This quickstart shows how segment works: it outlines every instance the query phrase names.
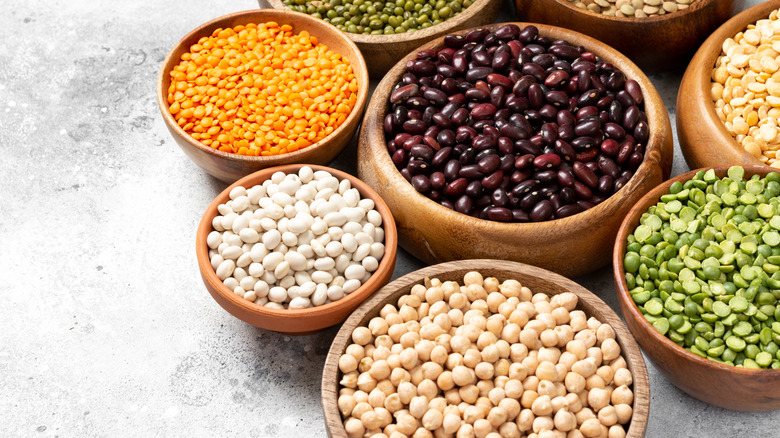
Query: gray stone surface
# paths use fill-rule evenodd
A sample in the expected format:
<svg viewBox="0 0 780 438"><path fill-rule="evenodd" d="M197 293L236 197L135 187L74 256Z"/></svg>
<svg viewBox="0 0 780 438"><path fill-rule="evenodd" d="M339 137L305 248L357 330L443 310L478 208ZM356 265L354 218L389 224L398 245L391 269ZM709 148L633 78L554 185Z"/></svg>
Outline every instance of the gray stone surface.
<svg viewBox="0 0 780 438"><path fill-rule="evenodd" d="M0 436L114 437L118 436L325 436L319 390L321 367L336 328L312 336L291 337L250 327L228 315L211 298L200 281L193 249L196 224L208 203L225 187L192 164L172 141L159 115L153 87L162 61L172 44L198 24L227 13L257 7L251 0L168 2L150 1L5 1L0 16L0 306ZM738 413L710 407L678 391L649 365L652 400L648 437L777 436L778 413ZM578 280L617 309L609 268ZM676 92L681 73L653 77L673 117ZM395 277L423 266L400 250ZM335 165L354 170L354 144ZM674 174L687 170L677 147Z"/></svg>

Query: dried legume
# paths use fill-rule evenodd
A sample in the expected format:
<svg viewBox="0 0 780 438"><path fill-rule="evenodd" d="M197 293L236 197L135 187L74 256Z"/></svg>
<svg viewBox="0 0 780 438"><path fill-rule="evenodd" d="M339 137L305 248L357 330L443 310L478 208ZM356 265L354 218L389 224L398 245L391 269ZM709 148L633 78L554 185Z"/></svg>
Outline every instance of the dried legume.
<svg viewBox="0 0 780 438"><path fill-rule="evenodd" d="M357 80L347 59L331 51L304 30L294 35L291 26L269 22L216 30L210 36L202 38L182 55L180 63L170 72L171 84L168 90L169 109L180 127L195 139L212 148L241 155L264 156L281 154L305 148L325 138L346 120L356 103L358 87Z"/></svg>
<svg viewBox="0 0 780 438"><path fill-rule="evenodd" d="M389 304L364 327L357 327L352 334L352 343L339 359L340 381L338 404L348 437L354 438L366 436L411 437L453 436L504 437L536 436L541 437L624 437L633 413L632 375L622 355L612 328L576 309L579 298L572 293L563 292L553 296L534 292L511 279L484 278L478 271L464 274L462 283L429 279L412 287L410 294L400 297L395 305Z"/></svg>
<svg viewBox="0 0 780 438"><path fill-rule="evenodd" d="M767 368L780 369L780 307L777 300L780 296L780 175L771 171L764 179L755 175L748 179L744 178L744 169L735 166L730 168L726 177L718 178L713 170L698 172L694 178L684 183L675 182L659 201L641 216L640 223L628 238L627 252L624 257L625 277L631 296L647 320L660 332L695 354L718 362L750 368Z"/></svg>
<svg viewBox="0 0 780 438"><path fill-rule="evenodd" d="M442 50L423 50L407 66L407 72L391 93L389 110L384 122L388 150L395 165L417 191L451 209L480 218L506 222L542 221L569 216L593 207L624 186L642 162L649 131L639 84L583 48L541 36L535 26L504 25L493 32L486 29L473 30L464 35L447 35Z"/></svg>
<svg viewBox="0 0 780 438"><path fill-rule="evenodd" d="M686 9L698 0L676 0L672 1L668 0L568 0L576 6L597 13L609 16L644 18L672 13Z"/></svg>
<svg viewBox="0 0 780 438"><path fill-rule="evenodd" d="M745 150L753 156L772 167L780 168L777 152L780 147L780 142L778 118L780 118L780 72L780 18L776 9L768 17L748 26L746 30L724 41L722 55L718 58L712 73L711 96L715 104L716 112L728 131Z"/></svg>
<svg viewBox="0 0 780 438"><path fill-rule="evenodd" d="M294 11L305 13L324 20L334 25L344 32L375 35L403 33L426 28L438 24L456 15L472 4L472 0L406 0L384 1L348 0L284 0L284 4Z"/></svg>
<svg viewBox="0 0 780 438"><path fill-rule="evenodd" d="M266 307L296 309L322 305L342 298L358 289L376 270L385 252L382 219L371 199L365 198L346 180L339 180L326 171L315 171L305 165L295 174L275 173L261 185L248 188L238 186L231 190L229 201L218 206L218 214L212 221L213 231L206 237L211 264L220 280L238 296Z"/></svg>

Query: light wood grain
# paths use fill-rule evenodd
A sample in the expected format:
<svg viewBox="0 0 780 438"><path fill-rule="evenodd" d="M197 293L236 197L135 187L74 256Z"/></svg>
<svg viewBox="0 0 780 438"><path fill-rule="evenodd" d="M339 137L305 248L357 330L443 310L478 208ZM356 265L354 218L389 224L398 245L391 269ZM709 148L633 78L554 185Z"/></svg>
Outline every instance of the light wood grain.
<svg viewBox="0 0 780 438"><path fill-rule="evenodd" d="M369 76L374 79L379 79L400 59L419 46L434 39L456 31L492 23L496 20L502 4L502 0L475 0L473 4L458 14L437 25L415 31L390 35L370 35L350 33L345 34L355 43L367 61ZM264 8L269 8L289 10L282 0L258 0L259 5Z"/></svg>
<svg viewBox="0 0 780 438"><path fill-rule="evenodd" d="M604 202L591 209L567 218L538 223L513 224L477 219L448 209L420 194L404 179L395 167L387 150L382 122L387 112L390 91L405 71L405 62L415 56L416 51L403 59L391 70L377 87L369 104L361 130L358 151L358 175L384 198L394 214L399 230L399 243L411 254L429 264L445 261L478 258L498 258L532 264L567 276L574 277L593 271L609 263L613 242L621 221L635 201L669 176L673 155L673 143L671 125L663 102L649 80L636 65L613 49L591 38L569 30L538 24L541 34L556 39L564 39L587 48L640 83L644 96L644 104L651 132L644 161L628 184ZM419 49L442 48L442 39L437 39ZM500 25L487 26L494 30ZM527 23L515 23L522 27Z"/></svg>
<svg viewBox="0 0 780 438"><path fill-rule="evenodd" d="M260 169L279 165L297 163L326 164L333 160L352 139L360 123L368 96L369 82L366 64L356 45L334 26L307 15L286 10L270 10L244 11L224 16L199 26L179 41L165 59L159 73L157 83L157 96L159 108L167 128L176 142L192 161L214 177L229 183ZM181 128L170 113L167 98L170 81L169 73L180 61L182 54L188 52L190 47L202 37L211 35L214 30L252 23L261 23L270 21L291 25L295 33L305 30L315 37L330 50L343 56L349 60L357 79L359 87L355 106L345 121L323 140L297 151L275 156L244 156L228 153L213 149L194 139Z"/></svg>
<svg viewBox="0 0 780 438"><path fill-rule="evenodd" d="M760 161L745 151L727 130L715 111L715 107L710 94L712 70L721 52L723 42L759 19L767 17L771 11L780 7L780 0L771 0L750 8L735 16L720 27L704 42L691 61L682 80L677 98L676 121L681 150L689 167L693 169L697 168L732 164L755 165L763 165Z"/></svg>
<svg viewBox="0 0 780 438"><path fill-rule="evenodd" d="M626 251L626 239L638 225L640 217L652 205L656 204L662 195L668 192L670 185L676 181L684 182L691 179L700 168L671 179L650 192L633 207L623 222L616 240L613 259L614 275L621 311L631 333L658 370L670 381L681 390L698 399L719 407L742 411L766 411L780 409L780 370L752 370L718 363L701 357L679 346L656 330L642 315L629 293L624 276L625 270L623 262ZM765 166L745 167L745 178L756 174L764 176L772 170ZM728 167L716 167L716 173L720 178L726 175Z"/></svg>
<svg viewBox="0 0 780 438"><path fill-rule="evenodd" d="M663 71L685 64L699 45L715 29L743 6L744 0L701 0L694 3L687 9L670 14L645 18L611 17L591 12L577 7L567 0L515 0L519 18L526 21L543 23L568 28L593 37L613 47L630 58L639 65L648 73Z"/></svg>
<svg viewBox="0 0 780 438"><path fill-rule="evenodd" d="M347 179L360 193L362 198L372 199L383 220L385 253L376 271L361 287L337 301L320 306L304 309L274 309L261 306L237 296L220 281L211 265L208 253L207 236L212 230L212 219L218 215L217 206L228 201L230 192L234 187L241 186L248 188L261 183L278 171L288 173L297 172L304 164L296 164L263 169L237 181L216 197L206 210L198 226L196 237L196 255L202 279L207 289L217 303L234 316L254 326L279 332L298 335L312 333L342 322L360 303L389 281L395 267L397 248L397 230L389 208L379 195L364 183L353 176L339 170L317 165L308 165L314 170L326 170L340 180Z"/></svg>
<svg viewBox="0 0 780 438"><path fill-rule="evenodd" d="M494 276L500 281L515 279L535 293L544 293L551 296L564 292L572 292L579 297L578 309L602 322L608 323L614 328L619 345L634 379L633 388L634 394L633 417L626 437L637 438L644 436L649 414L649 382L646 368L639 348L626 327L617 315L600 298L576 283L554 273L535 267L514 262L482 259L443 263L412 272L390 283L356 309L343 325L336 336L327 355L322 378L322 403L328 436L342 438L347 437L337 405L338 386L341 376L338 366L338 360L351 342L351 333L357 326L366 326L369 320L377 315L385 304L396 304L399 297L409 293L414 284L421 284L426 277L462 282L464 274L470 271L478 271L486 277Z"/></svg>

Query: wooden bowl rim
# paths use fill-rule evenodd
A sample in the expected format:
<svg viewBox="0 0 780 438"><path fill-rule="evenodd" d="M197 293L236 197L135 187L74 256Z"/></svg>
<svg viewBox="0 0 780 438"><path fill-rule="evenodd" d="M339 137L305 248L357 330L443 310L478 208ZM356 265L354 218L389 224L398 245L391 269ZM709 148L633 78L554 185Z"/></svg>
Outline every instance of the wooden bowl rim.
<svg viewBox="0 0 780 438"><path fill-rule="evenodd" d="M481 272L488 269L499 269L534 277L546 282L558 285L565 285L563 292L572 292L578 296L578 310L584 301L603 312L603 318L597 318L603 323L609 323L616 332L616 338L621 346L621 353L629 366L634 377L634 384L632 389L634 396L632 420L627 431L627 437L635 438L644 436L650 409L650 384L645 361L637 342L631 334L626 325L610 306L594 293L570 279L545 269L518 262L488 259L470 259L439 263L409 273L387 284L369 299L356 308L343 324L336 335L329 349L323 369L321 385L321 394L324 417L329 436L334 436L330 427L331 422L344 424L335 399L326 392L334 383L330 378L339 374L337 357L344 353L351 338L350 334L365 316L378 311L383 302L394 295L401 296L409 293L413 284L420 284L426 276L432 278L460 270L472 270ZM534 293L544 293L551 296L556 294L535 290ZM338 380L335 384L338 388Z"/></svg>
<svg viewBox="0 0 780 438"><path fill-rule="evenodd" d="M457 34L465 34L474 29L495 29L504 25L513 24L522 28L531 25L537 27L543 36L553 32L554 36L585 47L603 59L605 54L612 59L617 59L625 64L621 70L627 77L637 81L643 91L645 113L647 114L650 135L646 143L645 157L637 170L626 185L601 203L588 210L563 218L539 222L517 223L507 223L472 217L447 208L412 189L414 195L425 208L432 210L446 222L463 221L476 228L477 234L482 230L488 229L500 232L532 232L551 228L569 227L591 219L596 220L616 205L624 202L625 197L636 192L640 184L639 180L647 174L649 163L647 156L652 151L662 152L662 139L658 136L663 129L652 129L670 123L665 106L654 86L640 68L627 57L610 46L596 39L575 31L560 27L543 24L519 22L504 22L457 31ZM377 86L368 105L366 117L377 117L386 115L389 95L381 96L377 91L391 88L402 75L407 61L415 58L418 51L433 48L444 42L442 36L419 47L400 60L392 67ZM381 153L371 157L383 163L385 168L391 169L387 176L397 187L402 184L407 188L412 187L395 167L385 147ZM382 123L377 123L377 130L367 132L369 140L386 142Z"/></svg>
<svg viewBox="0 0 780 438"><path fill-rule="evenodd" d="M255 314L273 318L302 318L326 315L337 309L352 307L363 301L378 289L381 273L393 268L397 251L398 236L395 222L389 208L381 197L365 183L354 176L339 170L320 165L306 164L288 164L263 169L243 177L222 191L211 203L203 214L196 233L196 256L203 281L234 306ZM337 301L305 309L275 309L262 306L237 296L220 281L211 265L208 253L207 236L212 230L212 220L216 215L218 205L227 201L231 190L240 185L246 188L260 184L277 172L289 173L295 171L307 165L315 171L326 170L339 180L348 179L353 187L358 189L362 197L374 200L376 210L380 213L383 221L385 253L377 269L368 280L356 290Z"/></svg>
<svg viewBox="0 0 780 438"><path fill-rule="evenodd" d="M394 44L419 41L427 39L460 25L480 13L485 5L498 0L475 0L473 4L456 15L436 25L431 26L427 28L398 34L384 35L370 35L344 32L347 37L356 43L361 44ZM277 10L284 8L291 11L281 0L267 0L270 5Z"/></svg>
<svg viewBox="0 0 780 438"><path fill-rule="evenodd" d="M198 26L179 40L168 53L160 68L157 83L157 98L159 109L167 126L191 146L217 158L235 160L252 164L270 166L283 160L305 159L315 149L329 147L332 140L339 134L360 122L368 98L369 84L368 68L362 54L356 44L336 27L308 15L290 10L268 9L253 9L228 14L211 20ZM294 31L308 30L310 24L325 26L325 31L348 46L358 61L357 66L350 62L358 82L358 89L356 103L343 123L327 136L321 140L297 151L271 156L248 156L225 152L214 149L196 140L180 127L169 110L167 91L163 89L163 84L177 60L172 59L175 52L188 41L197 36L204 36L212 34L207 29L225 28L227 23L237 19L249 19L259 23L275 21L281 25L288 24L288 17L302 20L305 25L295 25ZM329 45L328 50L334 50ZM345 54L340 55L346 59Z"/></svg>
<svg viewBox="0 0 780 438"><path fill-rule="evenodd" d="M708 5L723 0L700 0L693 3L688 8L671 13L667 13L663 15L656 15L645 18L608 16L585 9L577 7L567 0L553 0L569 9L593 18L600 18L606 21L621 25L632 24L636 24L667 21L685 17L700 10Z"/></svg>
<svg viewBox="0 0 780 438"><path fill-rule="evenodd" d="M712 70L721 54L723 42L728 38L732 38L737 33L742 31L755 22L765 16L765 10L771 11L780 8L780 0L769 0L747 9L732 17L715 30L702 44L695 54L685 72L686 76L692 71L695 66L704 66L697 75L691 77L690 85L696 92L695 96L703 97L704 114L710 119L716 127L714 135L720 138L720 144L732 149L737 152L744 155L746 159L750 160L751 165L767 166L758 159L749 154L745 150L727 130L724 123L720 119L715 111L715 103L711 98L710 88L712 81Z"/></svg>
<svg viewBox="0 0 780 438"><path fill-rule="evenodd" d="M642 197L631 209L622 222L616 240L613 253L613 272L619 300L628 311L632 319L636 321L644 334L650 335L653 343L698 366L721 372L726 372L749 377L753 377L770 374L774 377L780 377L780 370L766 369L751 369L723 364L701 357L681 347L659 332L645 319L631 297L623 274L625 270L623 261L626 249L626 243L629 233L633 231L641 215L648 210L643 205L652 201L648 206L656 204L662 195L668 193L669 186L678 181L683 182L693 178L698 172L712 169L718 172L726 172L731 166L715 166L692 170L665 181ZM780 173L767 166L743 166L746 179L755 174L766 174L770 172ZM648 350L648 355L653 356L652 350ZM628 320L627 315L623 317Z"/></svg>

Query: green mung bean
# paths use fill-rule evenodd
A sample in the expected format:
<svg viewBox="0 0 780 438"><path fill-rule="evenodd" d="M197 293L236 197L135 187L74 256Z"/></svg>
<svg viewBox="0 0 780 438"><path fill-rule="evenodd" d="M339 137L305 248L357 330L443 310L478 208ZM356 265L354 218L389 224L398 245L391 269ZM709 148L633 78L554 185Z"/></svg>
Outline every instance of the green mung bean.
<svg viewBox="0 0 780 438"><path fill-rule="evenodd" d="M740 166L729 167L726 177L719 178L713 170L700 171L690 181L673 183L668 192L660 197L660 201L641 216L639 225L628 238L624 261L626 282L632 298L648 321L661 333L695 354L722 363L750 368L780 368L780 213L780 174L772 172L763 178L756 175L748 177Z"/></svg>

